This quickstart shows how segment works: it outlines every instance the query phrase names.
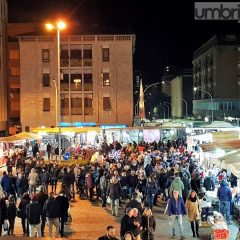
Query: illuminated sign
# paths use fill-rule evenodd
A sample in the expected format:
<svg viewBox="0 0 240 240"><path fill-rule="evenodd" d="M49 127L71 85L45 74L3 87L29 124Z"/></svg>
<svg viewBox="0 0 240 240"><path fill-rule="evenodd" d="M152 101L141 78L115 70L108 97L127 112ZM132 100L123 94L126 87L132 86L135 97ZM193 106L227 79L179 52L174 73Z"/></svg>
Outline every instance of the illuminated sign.
<svg viewBox="0 0 240 240"><path fill-rule="evenodd" d="M94 122L77 122L71 123L65 122L61 122L60 125L62 127L72 127L70 126L79 127L95 127L96 125L96 123Z"/></svg>
<svg viewBox="0 0 240 240"><path fill-rule="evenodd" d="M125 128L128 126L124 124L109 124L107 125L101 125L99 126L103 129L108 129L117 128L115 129L121 128Z"/></svg>

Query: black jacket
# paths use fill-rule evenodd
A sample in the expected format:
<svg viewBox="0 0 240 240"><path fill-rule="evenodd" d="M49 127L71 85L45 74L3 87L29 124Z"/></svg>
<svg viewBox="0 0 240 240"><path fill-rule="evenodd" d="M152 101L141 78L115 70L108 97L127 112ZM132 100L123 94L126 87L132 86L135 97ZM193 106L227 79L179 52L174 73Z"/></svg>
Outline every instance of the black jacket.
<svg viewBox="0 0 240 240"><path fill-rule="evenodd" d="M135 228L134 221L134 219L130 217L126 214L122 217L121 221L121 225L120 232L121 237L123 237L127 231L133 232Z"/></svg>
<svg viewBox="0 0 240 240"><path fill-rule="evenodd" d="M7 206L5 200L4 200L0 198L0 224L3 224L4 221L7 217Z"/></svg>
<svg viewBox="0 0 240 240"><path fill-rule="evenodd" d="M26 212L26 208L27 206L30 202L30 196L28 199L24 198L22 199L18 207L19 209L20 211L21 209L21 218L27 218Z"/></svg>
<svg viewBox="0 0 240 240"><path fill-rule="evenodd" d="M64 196L60 196L60 194L56 199L56 200L58 203L60 207L60 213L62 214L66 214L68 213L69 203L68 198Z"/></svg>
<svg viewBox="0 0 240 240"><path fill-rule="evenodd" d="M56 218L60 217L60 208L59 204L56 200L55 198L48 198L44 205L44 211L46 215L46 217L51 218Z"/></svg>
<svg viewBox="0 0 240 240"><path fill-rule="evenodd" d="M15 202L10 202L8 206L7 207L7 218L10 219L14 219L16 216L16 212L17 210Z"/></svg>
<svg viewBox="0 0 240 240"><path fill-rule="evenodd" d="M48 195L42 191L41 190L38 194L37 192L37 200L40 205L41 205L43 211L43 209L44 205L47 199L48 199Z"/></svg>
<svg viewBox="0 0 240 240"><path fill-rule="evenodd" d="M155 216L151 216L148 218L147 216L143 215L141 218L141 224L143 228L142 233L142 238L143 240L147 239L148 235L153 235L155 231L156 227L156 221L154 217Z"/></svg>
<svg viewBox="0 0 240 240"><path fill-rule="evenodd" d="M119 182L115 182L117 183L109 183L107 192L107 196L111 197L110 198L110 199L115 200L120 198L121 194L121 186Z"/></svg>
<svg viewBox="0 0 240 240"><path fill-rule="evenodd" d="M31 203L26 206L26 214L29 224L36 225L34 224L39 224L41 221L40 217L42 214L42 208L40 204L37 202L35 201Z"/></svg>

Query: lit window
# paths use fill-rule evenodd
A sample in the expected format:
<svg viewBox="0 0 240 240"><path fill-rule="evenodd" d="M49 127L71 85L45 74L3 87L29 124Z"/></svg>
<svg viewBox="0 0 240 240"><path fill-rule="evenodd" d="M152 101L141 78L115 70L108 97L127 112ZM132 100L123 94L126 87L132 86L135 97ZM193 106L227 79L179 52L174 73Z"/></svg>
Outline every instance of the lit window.
<svg viewBox="0 0 240 240"><path fill-rule="evenodd" d="M104 72L103 75L103 86L110 86L110 76L109 72Z"/></svg>

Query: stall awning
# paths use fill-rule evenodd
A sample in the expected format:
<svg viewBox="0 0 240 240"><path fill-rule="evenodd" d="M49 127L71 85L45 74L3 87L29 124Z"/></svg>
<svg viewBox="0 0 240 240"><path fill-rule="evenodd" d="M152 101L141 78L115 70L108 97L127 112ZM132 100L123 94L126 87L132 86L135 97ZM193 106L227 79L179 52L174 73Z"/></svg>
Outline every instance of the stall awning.
<svg viewBox="0 0 240 240"><path fill-rule="evenodd" d="M12 142L24 140L38 140L42 138L42 137L36 134L27 132L21 132L23 133L16 134L8 137L4 137L0 138L0 142Z"/></svg>
<svg viewBox="0 0 240 240"><path fill-rule="evenodd" d="M94 131L98 132L102 130L101 129L100 127L69 127L61 127L61 133L72 132L77 133L81 133ZM34 133L47 133L57 134L59 132L59 128L55 127L56 128L49 128L45 127L47 128L31 128L31 132Z"/></svg>
<svg viewBox="0 0 240 240"><path fill-rule="evenodd" d="M210 151L208 152L216 150L218 148L222 149L226 151L229 150L233 150L240 149L240 140L233 140L233 141L217 142L206 144L201 144L201 149L202 147L203 151Z"/></svg>

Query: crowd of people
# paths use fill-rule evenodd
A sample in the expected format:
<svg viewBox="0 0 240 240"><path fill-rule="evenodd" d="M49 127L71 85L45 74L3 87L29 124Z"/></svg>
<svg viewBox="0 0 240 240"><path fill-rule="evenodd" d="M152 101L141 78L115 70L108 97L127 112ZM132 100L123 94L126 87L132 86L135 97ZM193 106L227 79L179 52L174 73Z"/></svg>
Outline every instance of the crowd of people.
<svg viewBox="0 0 240 240"><path fill-rule="evenodd" d="M49 226L49 236L53 237L53 225L55 229L55 236L64 237L64 226L69 216L70 201L75 198L77 193L81 199L87 199L92 202L99 201L104 209L110 203L113 216L120 217L121 227L120 234L121 239L148 240L153 240L156 227L156 222L153 212L153 206L157 203L159 196L167 203L165 213L169 215L173 239L177 234L174 227L178 224L180 228L180 239L185 239L182 221L182 217L187 214L191 226L193 237L199 238L199 223L201 216L201 210L200 201L203 187L207 190L214 190L217 182L221 183L218 192L220 210L230 225L230 215L232 196L229 185L234 188L237 184L237 179L234 175L228 176L226 171L222 170L209 172L206 176L203 168L199 166L195 158L194 151L188 152L185 143L181 140L176 141L169 141L165 144L161 142L149 144L144 142L139 144L133 143L122 146L118 141L109 145L103 144L101 150L103 158L101 162L90 163L83 166L79 165L60 167L57 160L52 160L47 165L43 159L37 159L36 156L26 160L24 156L24 151L7 158L7 171L3 172L1 183L3 193L1 197L0 214L0 234L7 229L7 235L14 235L14 224L17 216L21 218L23 234L27 236L44 236L46 221ZM116 239L114 226L108 226L106 235L99 238L100 240L109 239ZM120 154L117 159L111 157L112 150L120 151ZM125 207L124 215L120 216L119 207ZM57 192L57 185L61 185L61 191Z"/></svg>

